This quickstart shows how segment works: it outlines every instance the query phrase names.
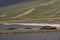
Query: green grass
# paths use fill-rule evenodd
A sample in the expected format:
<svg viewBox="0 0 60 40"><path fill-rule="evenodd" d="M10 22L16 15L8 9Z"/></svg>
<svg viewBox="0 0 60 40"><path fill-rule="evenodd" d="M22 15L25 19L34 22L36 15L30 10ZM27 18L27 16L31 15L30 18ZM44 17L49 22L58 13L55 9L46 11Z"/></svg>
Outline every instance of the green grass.
<svg viewBox="0 0 60 40"><path fill-rule="evenodd" d="M2 19L7 18L8 19L8 18L11 18L17 16L29 10L29 9L31 9L31 8L35 8L35 10L32 12L26 15L19 17L20 20L23 20L23 19L58 18L60 17L60 12L57 11L60 11L59 7L60 8L59 4L60 5L60 1L59 0L57 0L58 2L55 2L56 3L48 4L49 5L43 6L42 4L44 4L50 2L51 0L46 1L46 0L36 0L36 1L31 1L31 2L18 3L18 4L10 5L10 6L2 7L0 8L0 17L1 17L1 15L7 15L8 16L2 17ZM58 8L56 10L53 9ZM51 10L54 10L54 11L51 11ZM50 13L49 11L51 11ZM47 14L46 12L48 12ZM53 14L54 16L52 16ZM56 12L57 12L57 13ZM52 16L52 17L51 16Z"/></svg>
<svg viewBox="0 0 60 40"><path fill-rule="evenodd" d="M54 5L48 5L46 6L41 6L35 7L36 10L32 12L31 13L21 17L23 19L29 19L27 18L37 19L41 18L50 17L48 16L54 14L55 13L50 13L46 14L45 11L46 13L49 9L50 10L54 9Z"/></svg>

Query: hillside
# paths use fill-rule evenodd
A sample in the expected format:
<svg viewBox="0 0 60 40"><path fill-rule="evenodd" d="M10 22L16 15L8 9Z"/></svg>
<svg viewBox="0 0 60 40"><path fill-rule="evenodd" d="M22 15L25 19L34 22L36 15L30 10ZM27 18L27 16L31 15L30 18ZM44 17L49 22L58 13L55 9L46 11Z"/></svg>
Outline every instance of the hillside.
<svg viewBox="0 0 60 40"><path fill-rule="evenodd" d="M20 3L18 3L4 7L0 7L0 22L38 22L36 23L40 22L44 22L55 23L60 23L60 0L29 0L31 1L27 1Z"/></svg>

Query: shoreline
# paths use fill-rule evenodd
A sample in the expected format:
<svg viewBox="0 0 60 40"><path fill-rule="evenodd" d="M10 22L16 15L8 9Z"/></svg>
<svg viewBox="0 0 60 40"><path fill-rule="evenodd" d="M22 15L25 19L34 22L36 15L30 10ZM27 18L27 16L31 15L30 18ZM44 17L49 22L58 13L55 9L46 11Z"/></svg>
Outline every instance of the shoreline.
<svg viewBox="0 0 60 40"><path fill-rule="evenodd" d="M41 33L52 32L60 32L60 30L42 30L34 29L36 30L32 29L22 29L24 30L20 29L22 30L0 30L0 34L16 34L27 33Z"/></svg>
<svg viewBox="0 0 60 40"><path fill-rule="evenodd" d="M35 28L37 29L31 29L27 28L29 29L25 29L13 30L0 30L0 34L15 34L28 33L40 33L53 32L60 32L60 27L59 29L60 25L60 24L54 24L42 23L5 23L5 25L24 25L25 26L26 25L33 26L31 25L36 26L44 26L42 27L47 26L56 27L57 29L50 30L42 29L37 28L39 29Z"/></svg>

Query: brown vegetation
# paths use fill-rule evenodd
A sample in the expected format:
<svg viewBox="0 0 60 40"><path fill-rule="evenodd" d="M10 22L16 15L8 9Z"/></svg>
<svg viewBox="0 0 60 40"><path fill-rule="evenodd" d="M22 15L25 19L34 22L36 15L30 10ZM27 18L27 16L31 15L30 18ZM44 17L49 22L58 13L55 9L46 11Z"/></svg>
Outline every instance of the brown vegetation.
<svg viewBox="0 0 60 40"><path fill-rule="evenodd" d="M25 27L27 28L23 28L26 29L33 29L30 27Z"/></svg>
<svg viewBox="0 0 60 40"><path fill-rule="evenodd" d="M5 30L18 30L15 28L8 28Z"/></svg>
<svg viewBox="0 0 60 40"><path fill-rule="evenodd" d="M45 26L39 29L51 30L55 30L57 28L55 27L49 26Z"/></svg>

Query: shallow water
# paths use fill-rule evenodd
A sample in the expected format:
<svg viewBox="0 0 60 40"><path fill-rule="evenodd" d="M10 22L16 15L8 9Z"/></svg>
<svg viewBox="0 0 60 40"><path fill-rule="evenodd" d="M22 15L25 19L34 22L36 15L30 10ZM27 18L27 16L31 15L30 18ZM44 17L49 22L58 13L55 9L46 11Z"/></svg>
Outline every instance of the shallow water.
<svg viewBox="0 0 60 40"><path fill-rule="evenodd" d="M9 28L13 28L22 29L26 27L36 28L40 28L42 26L33 26L21 25L0 25L0 30L6 29Z"/></svg>
<svg viewBox="0 0 60 40"><path fill-rule="evenodd" d="M0 40L60 40L60 32L50 32L48 33L36 33L24 34L0 34Z"/></svg>

